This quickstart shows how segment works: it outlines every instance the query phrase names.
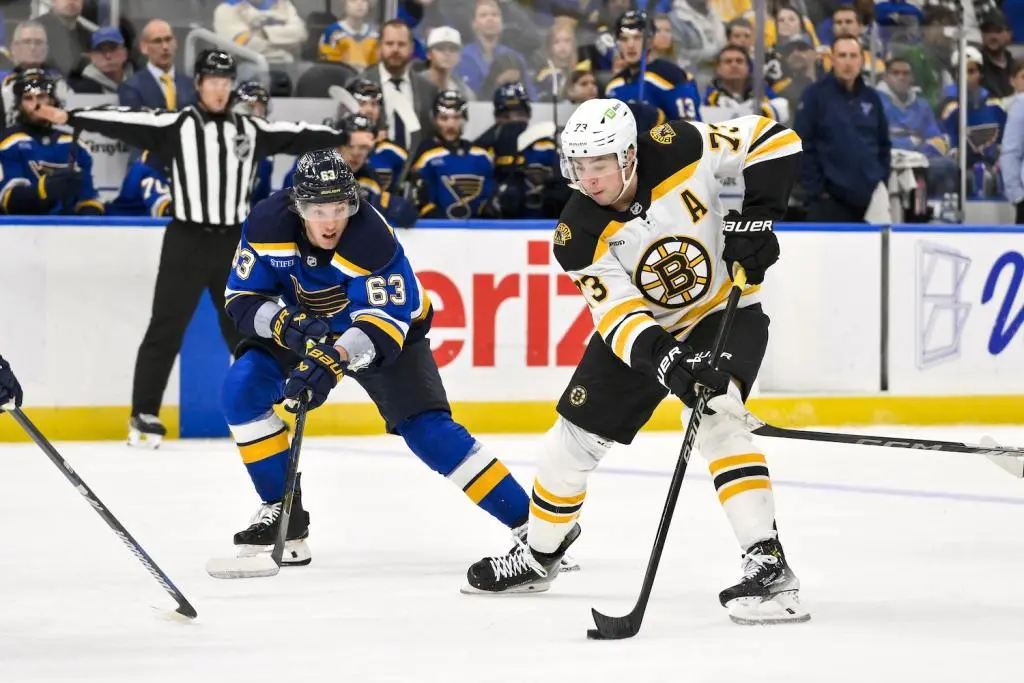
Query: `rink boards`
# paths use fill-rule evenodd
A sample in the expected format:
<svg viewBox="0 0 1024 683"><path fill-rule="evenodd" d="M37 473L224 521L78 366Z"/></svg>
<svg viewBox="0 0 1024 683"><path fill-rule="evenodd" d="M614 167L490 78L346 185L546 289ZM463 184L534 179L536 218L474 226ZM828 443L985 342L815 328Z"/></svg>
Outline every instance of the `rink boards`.
<svg viewBox="0 0 1024 683"><path fill-rule="evenodd" d="M779 228L783 258L768 275L765 307L772 319L770 344L752 407L762 417L784 425L843 424L1012 423L1024 416L1024 397L1018 385L1024 373L1024 232L1012 225L935 230L935 226L793 225ZM148 320L163 231L161 220L57 218L4 220L0 225L0 353L11 360L26 388L28 411L54 439L123 438L136 353ZM568 380L593 327L579 293L550 257L551 222L491 222L462 223L432 222L398 233L436 309L431 340L455 412L474 431L534 431L546 429L554 419L553 405ZM210 301L204 300L192 323L168 387L163 418L183 436L218 436L227 434L218 406L220 382L230 362ZM344 381L310 423L311 434L377 434L382 423L355 383ZM678 425L678 403L666 402L649 427L670 430ZM20 438L11 420L0 421L0 440Z"/></svg>

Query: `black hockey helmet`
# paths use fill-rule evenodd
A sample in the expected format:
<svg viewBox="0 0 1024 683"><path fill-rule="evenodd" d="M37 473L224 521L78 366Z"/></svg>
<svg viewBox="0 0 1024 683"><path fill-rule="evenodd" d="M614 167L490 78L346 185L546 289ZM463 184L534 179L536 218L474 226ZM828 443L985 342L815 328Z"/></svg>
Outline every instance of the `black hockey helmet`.
<svg viewBox="0 0 1024 683"><path fill-rule="evenodd" d="M345 89L359 102L381 102L383 98L381 86L365 78L359 77L350 81Z"/></svg>
<svg viewBox="0 0 1024 683"><path fill-rule="evenodd" d="M334 125L335 129L348 133L349 137L356 132L368 132L376 134L376 129L368 117L355 113L346 113L337 120Z"/></svg>
<svg viewBox="0 0 1024 683"><path fill-rule="evenodd" d="M440 114L461 115L464 120L468 120L468 103L458 90L442 90L436 97L433 103L432 112L435 117Z"/></svg>
<svg viewBox="0 0 1024 683"><path fill-rule="evenodd" d="M62 106L58 93L58 82L47 71L41 68L28 68L21 71L15 71L12 91L16 103L20 103L25 94L42 94L50 96L56 106Z"/></svg>
<svg viewBox="0 0 1024 683"><path fill-rule="evenodd" d="M494 115L497 116L517 110L523 110L529 115L531 112L530 100L524 85L519 82L514 82L501 85L494 92L493 99Z"/></svg>
<svg viewBox="0 0 1024 683"><path fill-rule="evenodd" d="M198 80L205 76L218 76L234 79L237 75L237 65L233 57L225 51L217 49L207 49L199 53L194 65L194 75Z"/></svg>
<svg viewBox="0 0 1024 683"><path fill-rule="evenodd" d="M615 29L615 36L617 40L624 32L635 32L643 34L646 31L650 32L652 28L647 13L641 10L634 10L632 9L625 12L616 20Z"/></svg>
<svg viewBox="0 0 1024 683"><path fill-rule="evenodd" d="M244 108L245 113L252 114L252 105L259 103L263 104L265 112L269 115L270 109L270 93L259 81L246 81L236 87L232 94L230 104L233 108L238 107Z"/></svg>
<svg viewBox="0 0 1024 683"><path fill-rule="evenodd" d="M349 217L358 211L359 203L359 185L353 173L339 152L333 148L327 148L306 153L299 157L296 167L291 193L292 207L300 216L308 217L310 208L320 204L346 203Z"/></svg>

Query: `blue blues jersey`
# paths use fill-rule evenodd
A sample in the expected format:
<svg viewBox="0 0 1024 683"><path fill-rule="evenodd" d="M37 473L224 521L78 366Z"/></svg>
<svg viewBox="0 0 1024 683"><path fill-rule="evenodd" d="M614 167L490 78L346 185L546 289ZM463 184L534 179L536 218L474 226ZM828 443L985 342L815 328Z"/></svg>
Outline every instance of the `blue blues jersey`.
<svg viewBox="0 0 1024 683"><path fill-rule="evenodd" d="M394 193L398 191L398 184L409 155L408 151L399 145L389 140L381 140L376 145L374 150L368 159L367 163L375 172L382 191Z"/></svg>
<svg viewBox="0 0 1024 683"><path fill-rule="evenodd" d="M696 83L688 73L670 62L659 58L649 62L645 73L643 97L642 101L657 107L665 118L659 124L667 120L683 119L688 120L700 120L700 104L701 98ZM639 70L624 69L614 76L605 88L606 97L618 99L625 102L641 101L639 90Z"/></svg>
<svg viewBox="0 0 1024 683"><path fill-rule="evenodd" d="M298 305L327 321L333 333L340 335L350 328L359 329L371 339L376 350L376 362L387 363L395 360L407 340L424 336L429 326L431 310L429 301L390 226L376 210L364 203L349 221L334 251L315 248L306 238L302 219L291 209L288 191L278 191L255 207L246 219L225 294L227 313L244 335L270 337L268 318L259 310L268 302Z"/></svg>
<svg viewBox="0 0 1024 683"><path fill-rule="evenodd" d="M72 153L73 136L54 130L28 130L20 125L6 130L0 144L0 205L5 213L28 215L53 214L103 214L104 207L95 188L92 173L92 156L86 147L77 142L73 160L82 173L82 181L77 196L68 201L46 196L44 178L54 172L67 170Z"/></svg>
<svg viewBox="0 0 1024 683"><path fill-rule="evenodd" d="M150 154L145 154L130 165L117 197L106 204L106 214L118 216L139 216L162 217L171 215L171 195L169 182L163 170L150 163Z"/></svg>
<svg viewBox="0 0 1024 683"><path fill-rule="evenodd" d="M482 209L493 193L495 184L494 164L490 152L465 140L447 144L435 138L424 143L412 167L412 172L415 178L420 217L454 219L459 220L481 215Z"/></svg>
<svg viewBox="0 0 1024 683"><path fill-rule="evenodd" d="M259 202L271 195L272 187L273 162L272 157L268 157L261 160L257 166L256 171L256 178L251 199L251 205L254 206Z"/></svg>
<svg viewBox="0 0 1024 683"><path fill-rule="evenodd" d="M967 115L967 140L968 164L974 164L983 161L992 165L998 161L1000 144L1008 115L998 99L992 98L986 88L981 88L976 97L968 96L969 101ZM950 141L950 149L957 149L959 144L959 101L956 85L952 84L946 88L944 93L947 99L942 108L940 117Z"/></svg>

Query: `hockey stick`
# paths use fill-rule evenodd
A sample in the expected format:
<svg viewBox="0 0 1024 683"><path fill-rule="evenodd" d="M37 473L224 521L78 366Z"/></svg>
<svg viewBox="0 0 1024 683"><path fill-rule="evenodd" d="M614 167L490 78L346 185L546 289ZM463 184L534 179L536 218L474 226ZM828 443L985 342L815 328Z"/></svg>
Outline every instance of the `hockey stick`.
<svg viewBox="0 0 1024 683"><path fill-rule="evenodd" d="M895 437L802 430L783 428L768 424L763 424L751 432L756 435L768 437L884 447L984 455L1001 467L1018 477L1024 477L1024 448L1001 446L986 437L981 445L973 445L960 442L941 441L908 437Z"/></svg>
<svg viewBox="0 0 1024 683"><path fill-rule="evenodd" d="M284 495L282 502L277 535L273 549L270 555L263 553L252 556L210 559L206 565L206 570L212 577L222 579L251 578L275 576L280 572L294 496L300 452L307 412L308 400L304 398L299 400L299 407L296 417L294 433L289 453Z"/></svg>
<svg viewBox="0 0 1024 683"><path fill-rule="evenodd" d="M649 33L653 28L653 22L650 17L650 10L654 0L647 0L644 11L645 21L643 28L642 39L642 51L639 71L639 75L637 95L636 99L638 103L644 103L643 99L648 58L649 42ZM650 22L650 28L647 26Z"/></svg>
<svg viewBox="0 0 1024 683"><path fill-rule="evenodd" d="M174 613L193 620L198 614L182 593L103 503L99 499L38 429L18 407L9 411L13 418L58 468L85 499L93 509L97 512L166 592L175 600L178 606Z"/></svg>
<svg viewBox="0 0 1024 683"><path fill-rule="evenodd" d="M692 410L659 524L654 544L638 600L632 611L624 617L610 617L592 609L593 618L597 628L588 630L587 638L603 640L623 639L635 636L639 632L666 540L696 436L701 424L709 397L707 390L702 388L695 406ZM713 343L711 357L716 369L734 319L741 294L746 285L746 274L738 264L734 267L733 284Z"/></svg>

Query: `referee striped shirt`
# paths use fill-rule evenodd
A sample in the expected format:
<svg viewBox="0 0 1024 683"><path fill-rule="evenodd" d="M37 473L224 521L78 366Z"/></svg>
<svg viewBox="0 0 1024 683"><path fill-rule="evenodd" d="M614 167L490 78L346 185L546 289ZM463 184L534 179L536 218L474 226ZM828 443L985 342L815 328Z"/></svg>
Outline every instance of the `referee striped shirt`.
<svg viewBox="0 0 1024 683"><path fill-rule="evenodd" d="M148 150L170 166L173 218L179 222L221 227L239 226L249 214L259 163L262 159L280 153L298 155L312 150L339 146L345 142L346 135L325 125L285 122L269 122L260 118L232 112L213 114L192 104L176 112L138 110L116 107L98 107L69 111L68 124L75 128L97 133L122 141L129 145Z"/></svg>

